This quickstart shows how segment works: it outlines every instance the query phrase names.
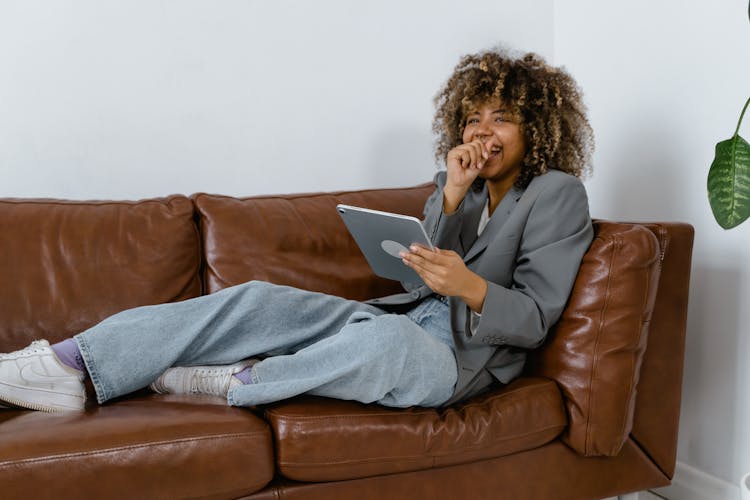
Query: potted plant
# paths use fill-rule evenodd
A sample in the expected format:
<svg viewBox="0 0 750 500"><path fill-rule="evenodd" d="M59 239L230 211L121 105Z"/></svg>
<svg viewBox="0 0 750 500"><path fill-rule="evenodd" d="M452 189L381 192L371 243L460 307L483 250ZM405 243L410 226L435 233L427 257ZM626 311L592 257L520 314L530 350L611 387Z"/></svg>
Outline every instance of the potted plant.
<svg viewBox="0 0 750 500"><path fill-rule="evenodd" d="M750 100L749 98L743 108L734 135L730 138L716 144L715 156L708 174L707 184L709 200L714 217L721 227L728 229L735 227L745 221L750 215L750 144L739 135L739 129ZM750 18L750 3L747 14Z"/></svg>

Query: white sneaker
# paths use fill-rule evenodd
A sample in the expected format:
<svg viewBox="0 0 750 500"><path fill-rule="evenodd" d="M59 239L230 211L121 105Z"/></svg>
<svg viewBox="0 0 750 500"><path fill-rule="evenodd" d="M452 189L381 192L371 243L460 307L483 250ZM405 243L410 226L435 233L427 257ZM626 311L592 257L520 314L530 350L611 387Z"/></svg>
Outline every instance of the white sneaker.
<svg viewBox="0 0 750 500"><path fill-rule="evenodd" d="M206 394L227 397L228 390L243 383L233 375L256 363L259 360L249 359L230 365L197 366L191 367L175 367L167 369L160 377L149 386L153 391L163 394Z"/></svg>
<svg viewBox="0 0 750 500"><path fill-rule="evenodd" d="M0 402L12 407L19 407L49 412L55 412L75 410L84 410L86 395L83 381L86 374L62 363L51 348L47 340L37 340L22 350L0 355Z"/></svg>

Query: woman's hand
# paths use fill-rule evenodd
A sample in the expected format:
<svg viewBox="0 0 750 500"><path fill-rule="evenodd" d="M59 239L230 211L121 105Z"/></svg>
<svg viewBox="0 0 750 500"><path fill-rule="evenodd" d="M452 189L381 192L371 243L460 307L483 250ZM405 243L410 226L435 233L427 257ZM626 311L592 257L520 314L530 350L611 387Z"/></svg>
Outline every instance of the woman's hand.
<svg viewBox="0 0 750 500"><path fill-rule="evenodd" d="M487 292L487 284L485 280L467 268L459 254L453 251L435 248L434 252L423 246L415 244L411 246L409 252L402 251L401 255L403 262L418 274L429 288L440 295L449 296L459 296L474 312L481 312Z"/></svg>
<svg viewBox="0 0 750 500"><path fill-rule="evenodd" d="M444 201L443 208L446 213L452 213L458 206L488 158L490 146L477 139L473 141L457 146L448 152L446 159L447 174L446 185L444 189Z"/></svg>

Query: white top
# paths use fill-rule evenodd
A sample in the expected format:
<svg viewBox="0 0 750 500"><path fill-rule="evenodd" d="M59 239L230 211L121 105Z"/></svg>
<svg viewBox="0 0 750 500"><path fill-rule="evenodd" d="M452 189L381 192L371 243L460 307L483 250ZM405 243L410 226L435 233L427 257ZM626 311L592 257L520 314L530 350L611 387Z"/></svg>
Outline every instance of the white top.
<svg viewBox="0 0 750 500"><path fill-rule="evenodd" d="M489 210L489 196L488 196L483 210L480 219L477 231L477 236L480 236L486 227L490 219ZM481 313L471 311L470 326L470 335L473 335L474 331L478 328L478 324L481 317Z"/></svg>
<svg viewBox="0 0 750 500"><path fill-rule="evenodd" d="M489 211L489 196L485 203L485 205L482 213L480 219L477 231L477 236L481 235L488 223L490 218Z"/></svg>

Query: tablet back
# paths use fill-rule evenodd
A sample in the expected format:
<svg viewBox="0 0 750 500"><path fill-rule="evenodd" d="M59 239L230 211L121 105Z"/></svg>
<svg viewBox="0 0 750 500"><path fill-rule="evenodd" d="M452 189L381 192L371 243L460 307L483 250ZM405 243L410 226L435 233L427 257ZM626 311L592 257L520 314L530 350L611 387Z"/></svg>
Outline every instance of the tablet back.
<svg viewBox="0 0 750 500"><path fill-rule="evenodd" d="M337 205L337 209L348 229L359 246L374 273L379 276L400 281L406 281L414 283L422 283L421 278L410 268L402 262L399 252L406 249L413 243L419 243L430 248L432 246L419 220L414 217L373 210L346 205Z"/></svg>

